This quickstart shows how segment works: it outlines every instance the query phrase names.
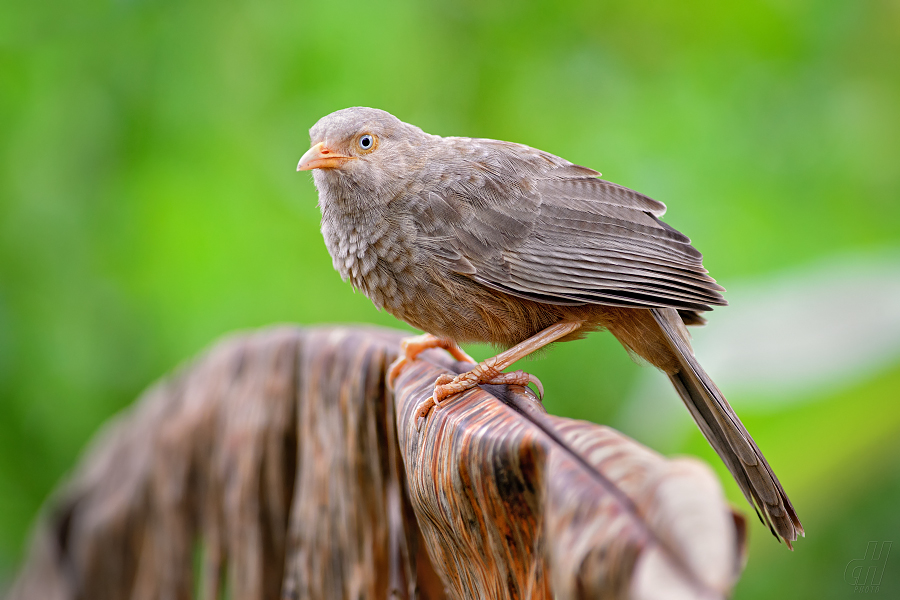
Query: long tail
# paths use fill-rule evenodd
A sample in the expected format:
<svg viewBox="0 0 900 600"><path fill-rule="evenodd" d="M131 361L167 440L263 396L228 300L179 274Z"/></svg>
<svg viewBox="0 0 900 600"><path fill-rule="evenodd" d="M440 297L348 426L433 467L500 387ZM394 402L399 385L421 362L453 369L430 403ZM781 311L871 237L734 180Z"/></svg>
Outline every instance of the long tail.
<svg viewBox="0 0 900 600"><path fill-rule="evenodd" d="M789 547L804 531L799 519L786 493L762 453L721 392L696 360L684 333L684 328L676 311L669 309L651 309L652 314L679 366L678 371L667 374L708 441L724 462L734 477L748 501L755 509L760 519L776 537L781 537Z"/></svg>

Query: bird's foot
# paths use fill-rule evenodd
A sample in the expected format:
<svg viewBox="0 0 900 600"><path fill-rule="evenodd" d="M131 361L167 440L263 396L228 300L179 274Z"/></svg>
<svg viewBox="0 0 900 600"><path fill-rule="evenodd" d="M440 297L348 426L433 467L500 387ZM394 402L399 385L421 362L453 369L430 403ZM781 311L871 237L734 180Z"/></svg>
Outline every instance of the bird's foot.
<svg viewBox="0 0 900 600"><path fill-rule="evenodd" d="M407 363L413 360L423 351L434 348L442 348L448 351L457 361L472 363L476 362L453 341L445 338L440 338L431 334L425 334L404 339L401 343L401 354L389 367L387 379L389 386L393 389L396 379L405 367Z"/></svg>
<svg viewBox="0 0 900 600"><path fill-rule="evenodd" d="M417 412L417 418L426 416L434 409L440 409L450 403L449 397L461 393L478 385L484 384L493 385L508 385L512 384L526 386L530 383L534 384L538 390L541 400L544 393L543 385L537 377L521 370L505 373L496 368L497 356L476 365L471 371L460 374L455 377L445 374L440 376L436 379L433 394L420 407Z"/></svg>
<svg viewBox="0 0 900 600"><path fill-rule="evenodd" d="M443 375L436 380L433 395L423 402L417 411L417 417L426 417L435 406L441 407L447 403L444 399L480 384L517 384L526 386L530 383L534 383L543 399L543 387L538 378L522 371L503 373L503 370L509 367L517 361L538 349L571 333L582 327L584 321L564 321L550 326L533 336L511 348L478 364L472 370L454 377Z"/></svg>

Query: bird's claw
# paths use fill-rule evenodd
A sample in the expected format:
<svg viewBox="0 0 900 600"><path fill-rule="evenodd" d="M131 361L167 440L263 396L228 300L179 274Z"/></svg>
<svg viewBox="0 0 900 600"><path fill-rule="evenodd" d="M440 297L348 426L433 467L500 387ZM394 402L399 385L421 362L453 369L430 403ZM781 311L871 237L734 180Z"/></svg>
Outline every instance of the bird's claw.
<svg viewBox="0 0 900 600"><path fill-rule="evenodd" d="M423 402L417 411L416 418L426 418L433 408L441 409L448 403L440 401L447 397L447 394L440 395L438 390L443 386L450 383L454 380L453 376L446 374L441 374L435 381L435 386L433 394Z"/></svg>
<svg viewBox="0 0 900 600"><path fill-rule="evenodd" d="M533 384L537 388L538 396L539 401L543 402L544 392L544 388L540 380L534 375L528 374L529 382Z"/></svg>
<svg viewBox="0 0 900 600"><path fill-rule="evenodd" d="M520 385L526 387L530 384L534 384L538 391L538 397L542 402L544 394L544 389L540 380L535 376L520 370L507 373L497 372L489 366L484 367L480 364L474 369L454 377L448 374L442 374L435 381L433 394L423 402L416 413L416 420L427 417L432 411L441 409L450 403L450 397L482 384L497 385Z"/></svg>
<svg viewBox="0 0 900 600"><path fill-rule="evenodd" d="M538 394L538 399L542 401L544 394L544 388L540 380L535 376L521 370L506 373L502 373L488 380L481 381L480 383L496 385L520 385L527 388L528 384L533 384L537 388Z"/></svg>
<svg viewBox="0 0 900 600"><path fill-rule="evenodd" d="M401 354L389 367L387 381L390 388L394 390L394 383L408 363L412 361L423 351L434 348L443 348L458 361L472 363L476 362L453 341L445 338L440 338L431 334L424 334L419 336L402 339L401 344Z"/></svg>
<svg viewBox="0 0 900 600"><path fill-rule="evenodd" d="M388 369L387 378L387 382L390 389L393 390L395 386L395 382L398 377L409 361L406 355L401 355L391 363Z"/></svg>

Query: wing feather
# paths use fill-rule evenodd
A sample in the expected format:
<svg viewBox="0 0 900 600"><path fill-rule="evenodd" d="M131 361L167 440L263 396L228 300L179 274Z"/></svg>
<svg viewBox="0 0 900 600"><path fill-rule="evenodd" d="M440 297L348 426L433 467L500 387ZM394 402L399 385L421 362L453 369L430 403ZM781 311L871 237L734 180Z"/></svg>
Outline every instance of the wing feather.
<svg viewBox="0 0 900 600"><path fill-rule="evenodd" d="M475 140L485 145L474 156L468 145L464 161L450 162L445 178L454 182L439 195L432 191L417 200L425 214L439 218L444 232L454 232L441 238L435 256L446 259L447 265L483 284L512 295L542 302L565 305L594 304L645 307L669 307L689 312L711 310L711 306L725 304L719 287L702 266L702 255L691 245L688 237L658 219L667 209L664 204L622 186L594 177L596 172L524 146Z"/></svg>

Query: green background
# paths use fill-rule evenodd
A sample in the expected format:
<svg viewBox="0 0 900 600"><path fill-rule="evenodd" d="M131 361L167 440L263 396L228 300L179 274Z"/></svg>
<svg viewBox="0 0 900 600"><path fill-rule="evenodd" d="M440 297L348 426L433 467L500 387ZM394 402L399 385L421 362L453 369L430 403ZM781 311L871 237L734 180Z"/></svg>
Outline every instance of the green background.
<svg viewBox="0 0 900 600"><path fill-rule="evenodd" d="M431 133L500 138L536 146L602 171L605 177L646 193L670 206L666 221L690 235L732 303L695 334L699 347L721 313L745 314L755 302L741 287L762 293L786 282L802 291L808 270L828 274L831 261L882 265L865 279L832 282L802 303L815 325L805 332L841 356L865 356L868 336L833 335L835 322L896 322L881 286L900 280L894 257L900 241L900 3L894 1L602 2L303 2L279 0L72 0L57 2L6 2L0 5L0 591L12 576L38 508L103 421L127 405L147 385L227 332L277 323L369 322L398 326L335 274L321 238L316 196L309 174L294 172L314 121L333 110L358 104L383 108ZM854 594L843 571L873 541L895 541L879 595L900 598L900 361L894 328L875 327L887 339L863 365L843 370L788 352L780 364L813 370L804 381L766 386L767 371L753 372L754 387L721 382L790 494L809 534L791 554L752 519L750 559L734 598L845 598ZM714 465L736 505L747 510L733 483L681 409L649 435L641 430L640 389L663 376L634 364L610 336L598 334L585 341L561 345L527 366L544 380L551 412L613 424L666 453L697 453ZM816 313L818 299L830 301L852 290L858 294ZM774 351L808 335L801 333L769 341ZM839 372L841 381L815 386L808 382ZM659 406L678 406L663 386ZM713 348L744 343L734 338Z"/></svg>

